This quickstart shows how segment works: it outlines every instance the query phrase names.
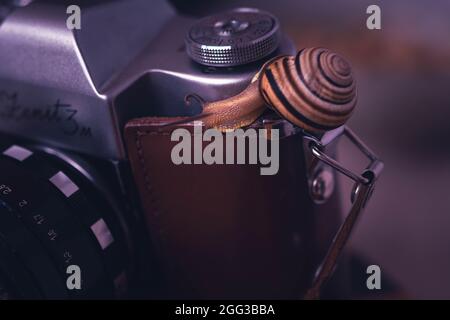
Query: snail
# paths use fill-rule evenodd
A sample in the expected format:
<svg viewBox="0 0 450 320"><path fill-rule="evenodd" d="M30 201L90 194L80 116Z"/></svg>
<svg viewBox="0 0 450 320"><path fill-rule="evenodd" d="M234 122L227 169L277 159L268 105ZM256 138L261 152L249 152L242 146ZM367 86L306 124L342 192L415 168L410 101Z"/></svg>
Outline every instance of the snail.
<svg viewBox="0 0 450 320"><path fill-rule="evenodd" d="M295 57L282 57L272 62L263 70L260 82L260 92L266 104L277 112L284 118L299 127L312 132L323 132L333 129L342 125L349 119L356 104L356 88L349 63L337 54L323 48L309 48L300 51Z"/></svg>
<svg viewBox="0 0 450 320"><path fill-rule="evenodd" d="M232 97L220 101L206 102L199 96L195 94L186 95L185 101L189 104L193 98L202 104L203 110L201 114L193 117L197 119L201 118L205 126L223 131L237 129L251 124L269 107L291 123L312 133L321 133L341 126L349 119L356 104L356 88L349 63L337 54L322 48L307 48L298 52L296 56L280 56L266 62L260 70L253 78L248 87L240 93Z"/></svg>

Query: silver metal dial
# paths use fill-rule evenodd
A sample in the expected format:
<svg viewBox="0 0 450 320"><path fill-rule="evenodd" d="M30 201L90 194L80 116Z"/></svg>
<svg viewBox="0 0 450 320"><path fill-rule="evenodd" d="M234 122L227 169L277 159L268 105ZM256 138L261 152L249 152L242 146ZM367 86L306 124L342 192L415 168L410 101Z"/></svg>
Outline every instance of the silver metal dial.
<svg viewBox="0 0 450 320"><path fill-rule="evenodd" d="M271 14L256 9L244 8L243 8L207 17L197 22L188 32L186 38L187 53L193 60L203 65L225 67L242 65L259 60L269 55L277 49L279 41L279 24L277 19Z"/></svg>

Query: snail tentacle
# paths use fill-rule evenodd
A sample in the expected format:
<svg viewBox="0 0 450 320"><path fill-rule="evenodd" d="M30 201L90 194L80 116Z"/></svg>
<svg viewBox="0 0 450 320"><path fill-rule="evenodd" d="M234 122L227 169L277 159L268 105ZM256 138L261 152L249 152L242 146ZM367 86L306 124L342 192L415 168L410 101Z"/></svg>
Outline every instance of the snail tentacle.
<svg viewBox="0 0 450 320"><path fill-rule="evenodd" d="M199 95L195 93L190 93L186 95L185 94L184 101L187 106L189 106L191 105L193 100L197 102L204 108L206 101Z"/></svg>

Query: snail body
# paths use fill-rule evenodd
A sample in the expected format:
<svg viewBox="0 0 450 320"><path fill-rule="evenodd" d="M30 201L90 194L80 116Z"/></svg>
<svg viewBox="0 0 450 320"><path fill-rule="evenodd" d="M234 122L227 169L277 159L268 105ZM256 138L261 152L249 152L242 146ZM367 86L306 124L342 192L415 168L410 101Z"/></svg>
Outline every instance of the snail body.
<svg viewBox="0 0 450 320"><path fill-rule="evenodd" d="M219 101L205 103L203 109L203 113L210 114L202 120L206 127L212 127L222 131L232 130L250 125L266 110L265 102L259 92L259 85L258 81L253 81L246 89L237 95L227 99Z"/></svg>
<svg viewBox="0 0 450 320"><path fill-rule="evenodd" d="M201 118L206 127L212 127L222 131L231 130L250 125L264 112L267 106L275 111L281 116L295 125L313 133L319 133L333 129L342 125L348 120L352 113L356 104L356 89L350 66L344 59L337 54L322 48L310 48L301 50L296 56L285 56L277 57L265 63L261 69L255 76L248 87L240 93L227 99L213 102L203 102L203 113L194 118Z"/></svg>

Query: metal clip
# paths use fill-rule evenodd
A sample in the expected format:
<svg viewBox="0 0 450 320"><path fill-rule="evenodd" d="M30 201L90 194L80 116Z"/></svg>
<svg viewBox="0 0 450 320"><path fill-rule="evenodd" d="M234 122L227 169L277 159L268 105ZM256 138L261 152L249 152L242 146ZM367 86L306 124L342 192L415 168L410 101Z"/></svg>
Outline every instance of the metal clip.
<svg viewBox="0 0 450 320"><path fill-rule="evenodd" d="M331 276L335 268L336 263L344 247L348 240L357 219L364 208L374 189L375 183L382 171L384 166L383 162L347 127L344 126L325 134L320 141L316 137L308 136L309 146L314 157L338 171L351 179L355 182L351 198L352 202L352 206L343 223L336 234L324 259L316 272L313 284L304 297L306 299L319 299L321 288ZM355 173L339 163L338 161L330 157L324 152L325 146L334 141L344 134L370 161L368 167L360 174Z"/></svg>

